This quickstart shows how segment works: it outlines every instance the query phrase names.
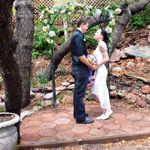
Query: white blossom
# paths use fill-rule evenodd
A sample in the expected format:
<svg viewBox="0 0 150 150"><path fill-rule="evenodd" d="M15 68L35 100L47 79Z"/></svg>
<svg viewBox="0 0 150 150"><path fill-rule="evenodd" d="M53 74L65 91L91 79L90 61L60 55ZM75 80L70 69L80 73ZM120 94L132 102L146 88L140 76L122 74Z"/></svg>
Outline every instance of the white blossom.
<svg viewBox="0 0 150 150"><path fill-rule="evenodd" d="M44 15L41 14L39 18L40 20L44 18Z"/></svg>
<svg viewBox="0 0 150 150"><path fill-rule="evenodd" d="M47 25L47 29L51 28L50 27L50 25Z"/></svg>
<svg viewBox="0 0 150 150"><path fill-rule="evenodd" d="M107 33L112 33L112 27L111 29L108 25L106 28Z"/></svg>
<svg viewBox="0 0 150 150"><path fill-rule="evenodd" d="M115 12L118 16L120 14L122 10L119 8L118 7L115 11Z"/></svg>
<svg viewBox="0 0 150 150"><path fill-rule="evenodd" d="M47 41L50 45L51 44L51 40L49 39L47 39Z"/></svg>
<svg viewBox="0 0 150 150"><path fill-rule="evenodd" d="M90 9L92 9L94 7L90 5L90 6L87 7Z"/></svg>
<svg viewBox="0 0 150 150"><path fill-rule="evenodd" d="M102 13L100 9L96 9L95 11L95 15L101 15L101 13Z"/></svg>
<svg viewBox="0 0 150 150"><path fill-rule="evenodd" d="M55 13L54 10L49 10L50 15L51 14L54 14Z"/></svg>
<svg viewBox="0 0 150 150"><path fill-rule="evenodd" d="M54 31L50 31L49 34L50 38L51 37L57 36L56 35Z"/></svg>
<svg viewBox="0 0 150 150"><path fill-rule="evenodd" d="M42 32L47 32L47 29L49 29L45 26L43 26L42 30L44 31Z"/></svg>
<svg viewBox="0 0 150 150"><path fill-rule="evenodd" d="M109 18L112 19L115 17L114 14L110 13L110 14Z"/></svg>
<svg viewBox="0 0 150 150"><path fill-rule="evenodd" d="M70 9L72 12L74 10L74 6L71 6Z"/></svg>
<svg viewBox="0 0 150 150"><path fill-rule="evenodd" d="M114 26L115 24L115 19L112 19L109 23L109 25Z"/></svg>
<svg viewBox="0 0 150 150"><path fill-rule="evenodd" d="M45 19L44 22L46 25L48 23L48 19Z"/></svg>
<svg viewBox="0 0 150 150"><path fill-rule="evenodd" d="M41 15L44 15L45 11L43 11L45 10L41 11Z"/></svg>
<svg viewBox="0 0 150 150"><path fill-rule="evenodd" d="M69 12L68 11L68 15L71 15L73 13Z"/></svg>
<svg viewBox="0 0 150 150"><path fill-rule="evenodd" d="M65 8L64 10L63 10L59 13L64 14L66 13L66 12Z"/></svg>
<svg viewBox="0 0 150 150"><path fill-rule="evenodd" d="M54 42L53 38L50 42L52 45Z"/></svg>
<svg viewBox="0 0 150 150"><path fill-rule="evenodd" d="M105 7L104 10L108 11L109 7L109 5Z"/></svg>

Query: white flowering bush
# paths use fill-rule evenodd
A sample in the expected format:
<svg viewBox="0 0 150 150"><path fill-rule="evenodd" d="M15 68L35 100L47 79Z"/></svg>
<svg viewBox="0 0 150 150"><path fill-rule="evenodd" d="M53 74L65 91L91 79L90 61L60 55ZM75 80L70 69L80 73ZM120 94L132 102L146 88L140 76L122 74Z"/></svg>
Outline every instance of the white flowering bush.
<svg viewBox="0 0 150 150"><path fill-rule="evenodd" d="M43 6L39 8L40 12L39 20L37 22L38 26L35 26L35 31L34 44L33 55L38 55L39 51L43 53L41 54L51 58L53 54L53 50L56 45L56 41L58 41L58 36L61 30L56 27L56 22L61 18L63 18L64 28L64 33L68 35L64 35L69 37L69 31L67 31L71 29L74 30L76 22L76 17L72 17L73 13L76 16L80 16L84 14L84 15L89 16L97 15L102 16L106 16L107 13L109 22L107 23L105 27L109 35L111 41L112 32L115 26L117 17L121 12L121 9L114 3L111 4L101 9L99 8L93 8L93 6L88 6L80 3L76 3L72 4L73 3L67 3L67 4L55 7L47 7ZM87 38L87 45L89 41L90 42L89 44L93 43L94 40L89 39ZM89 37L93 37L92 33L89 32L91 36L86 36Z"/></svg>

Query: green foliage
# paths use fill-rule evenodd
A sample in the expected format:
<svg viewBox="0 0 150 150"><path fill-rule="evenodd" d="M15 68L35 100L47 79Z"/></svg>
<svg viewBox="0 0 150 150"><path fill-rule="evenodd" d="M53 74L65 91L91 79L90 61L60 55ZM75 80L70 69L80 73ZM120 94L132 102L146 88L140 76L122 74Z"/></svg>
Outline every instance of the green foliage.
<svg viewBox="0 0 150 150"><path fill-rule="evenodd" d="M131 21L131 28L134 29L146 27L144 26L146 25L144 19L140 16L134 16Z"/></svg>
<svg viewBox="0 0 150 150"><path fill-rule="evenodd" d="M5 112L5 107L4 106L0 106L0 112Z"/></svg>
<svg viewBox="0 0 150 150"><path fill-rule="evenodd" d="M97 43L95 39L93 38L95 33L99 28L100 27L96 26L92 28L86 33L85 34L87 47L90 48L96 47L94 46L97 45Z"/></svg>
<svg viewBox="0 0 150 150"><path fill-rule="evenodd" d="M35 86L36 88L38 84L35 80L31 80L30 83L31 83L31 87L35 88Z"/></svg>
<svg viewBox="0 0 150 150"><path fill-rule="evenodd" d="M134 30L139 28L143 28L147 25L150 24L150 15L149 17L150 11L150 4L148 5L147 5L146 9L144 9L146 10L137 15L133 16L129 24L130 28Z"/></svg>
<svg viewBox="0 0 150 150"><path fill-rule="evenodd" d="M35 102L35 106L42 106L41 101L42 100L36 100Z"/></svg>
<svg viewBox="0 0 150 150"><path fill-rule="evenodd" d="M38 74L36 77L40 84L47 84L48 82L48 80L45 75L41 73L42 74Z"/></svg>
<svg viewBox="0 0 150 150"><path fill-rule="evenodd" d="M34 59L40 56L50 57L51 54L50 51L51 46L50 45L46 40L47 37L45 35L41 29L42 25L38 20L36 23L35 21L35 26L34 39L33 43L32 58Z"/></svg>

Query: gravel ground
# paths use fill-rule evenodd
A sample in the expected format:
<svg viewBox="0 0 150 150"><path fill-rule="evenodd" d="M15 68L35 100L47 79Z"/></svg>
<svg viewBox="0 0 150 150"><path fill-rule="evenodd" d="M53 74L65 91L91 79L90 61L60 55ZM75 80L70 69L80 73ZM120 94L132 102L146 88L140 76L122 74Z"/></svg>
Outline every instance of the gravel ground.
<svg viewBox="0 0 150 150"><path fill-rule="evenodd" d="M50 150L150 150L150 137L147 139L138 140L128 141L123 141L116 143L103 144L89 145L71 146L73 147L56 148Z"/></svg>

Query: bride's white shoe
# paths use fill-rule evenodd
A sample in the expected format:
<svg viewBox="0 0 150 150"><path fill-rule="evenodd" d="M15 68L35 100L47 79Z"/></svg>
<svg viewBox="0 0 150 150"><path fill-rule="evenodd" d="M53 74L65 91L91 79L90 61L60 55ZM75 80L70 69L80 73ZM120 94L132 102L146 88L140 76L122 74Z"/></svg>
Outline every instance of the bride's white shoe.
<svg viewBox="0 0 150 150"><path fill-rule="evenodd" d="M102 119L102 120L106 120L107 119L112 115L113 111L112 110L108 110L108 112L107 110L105 114Z"/></svg>
<svg viewBox="0 0 150 150"><path fill-rule="evenodd" d="M98 119L105 120L109 118L113 112L112 110L109 110L107 111L100 116L95 119Z"/></svg>
<svg viewBox="0 0 150 150"><path fill-rule="evenodd" d="M104 113L95 119L98 119L96 120L102 119L105 115L105 113Z"/></svg>

